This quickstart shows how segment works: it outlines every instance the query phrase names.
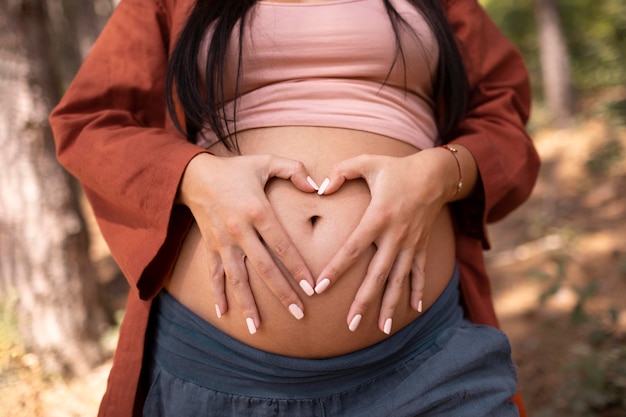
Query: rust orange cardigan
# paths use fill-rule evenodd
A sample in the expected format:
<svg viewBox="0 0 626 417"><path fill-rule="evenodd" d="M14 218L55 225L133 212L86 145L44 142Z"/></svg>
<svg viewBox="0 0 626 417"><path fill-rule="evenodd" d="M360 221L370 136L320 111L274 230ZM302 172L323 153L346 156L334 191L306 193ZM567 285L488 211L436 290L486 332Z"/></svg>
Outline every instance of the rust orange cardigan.
<svg viewBox="0 0 626 417"><path fill-rule="evenodd" d="M97 221L115 259L129 282L131 289L107 390L100 408L99 416L127 417L140 415L144 394L139 382L143 356L144 340L152 297L161 289L164 279L172 268L182 241L192 221L190 211L174 204L179 182L189 160L204 150L186 141L173 127L164 104L164 83L168 54L191 6L192 0L122 0L62 99L50 116L56 142L58 159L81 183L97 217ZM534 184L539 168L538 156L524 128L529 113L530 93L527 71L518 52L503 36L475 0L442 0L450 24L454 29L464 56L471 88L470 107L466 118L456 129L454 141L467 147L475 158L480 174L478 189L474 196L454 205L458 262L460 266L463 299L466 315L474 322L497 326L482 252L489 247L484 225L507 215L527 198ZM521 416L526 415L521 399L517 395Z"/></svg>

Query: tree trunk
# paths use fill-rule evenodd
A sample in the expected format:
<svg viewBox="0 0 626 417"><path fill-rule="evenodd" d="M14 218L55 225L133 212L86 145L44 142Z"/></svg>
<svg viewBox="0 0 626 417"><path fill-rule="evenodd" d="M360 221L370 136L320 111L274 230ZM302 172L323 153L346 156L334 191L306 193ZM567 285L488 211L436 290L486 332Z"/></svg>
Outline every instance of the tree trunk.
<svg viewBox="0 0 626 417"><path fill-rule="evenodd" d="M573 103L570 70L570 61L564 36L562 32L558 8L558 0L535 0L535 13L538 29L543 88L546 102L556 124L560 127L566 127L571 123L573 116Z"/></svg>
<svg viewBox="0 0 626 417"><path fill-rule="evenodd" d="M47 10L45 0L1 0L0 15L0 150L0 274L0 297L5 301L12 300L20 334L26 348L37 355L44 371L74 375L84 373L103 358L99 340L110 319L98 300L96 273L88 255L88 238L84 221L80 214L76 191L69 176L56 161L54 145L47 121L48 114L58 97L59 73L55 70Z"/></svg>
<svg viewBox="0 0 626 417"><path fill-rule="evenodd" d="M73 78L81 62L86 56L113 9L112 0L44 0L47 7L48 28L50 37L55 40L50 45L52 51L48 54L53 56L59 78L59 93L61 93Z"/></svg>

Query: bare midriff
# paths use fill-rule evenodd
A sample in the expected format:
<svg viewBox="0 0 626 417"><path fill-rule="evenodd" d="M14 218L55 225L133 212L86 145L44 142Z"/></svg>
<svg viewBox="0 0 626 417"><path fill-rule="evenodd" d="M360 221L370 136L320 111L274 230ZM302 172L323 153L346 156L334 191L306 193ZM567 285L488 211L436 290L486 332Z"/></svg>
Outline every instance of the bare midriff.
<svg viewBox="0 0 626 417"><path fill-rule="evenodd" d="M216 316L214 298L212 293L206 252L198 227L194 225L186 237L173 272L165 287L172 296L196 314L233 338L258 349L283 355L308 358L324 358L352 352L379 342L388 337L378 326L380 299L364 316L357 330L352 333L348 328L347 319L348 311L363 280L375 250L373 246L361 256L348 272L343 275L325 292L308 297L292 279L288 278L304 305L304 318L296 320L270 291L252 268L248 267L249 280L262 322L256 334L251 335L248 331L242 310L227 287L229 311L220 318ZM266 194L278 218L316 279L356 226L370 201L370 192L364 180L347 181L336 193L321 196L300 191L290 181L274 179L266 186ZM317 183L321 183L337 162L362 154L405 156L420 151L411 145L384 136L356 130L312 127L273 127L243 131L238 134L238 142L242 154L273 154L303 162L309 174ZM433 228L427 251L426 282L423 300L423 311L427 310L439 296L449 281L453 272L455 260L453 228L448 207L443 208ZM409 307L410 284L407 280L400 303L393 316L392 334L403 328L422 314ZM219 143L210 150L221 157L230 155Z"/></svg>

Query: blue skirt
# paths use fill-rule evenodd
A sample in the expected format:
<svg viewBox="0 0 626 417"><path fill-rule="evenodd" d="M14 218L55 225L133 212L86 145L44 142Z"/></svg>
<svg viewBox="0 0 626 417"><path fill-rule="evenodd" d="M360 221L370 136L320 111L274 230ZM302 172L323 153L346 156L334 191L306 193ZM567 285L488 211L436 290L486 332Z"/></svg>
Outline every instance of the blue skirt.
<svg viewBox="0 0 626 417"><path fill-rule="evenodd" d="M147 369L150 387L144 406L144 417L206 417L335 416L339 417L468 416L518 416L517 406L509 400L517 390L516 372L512 364L509 340L502 332L492 327L476 325L463 319L459 298L459 278L456 270L450 283L435 303L418 319L380 343L352 353L326 359L303 359L268 353L243 344L225 334L194 314L164 291L158 296L153 305L149 335L146 341Z"/></svg>

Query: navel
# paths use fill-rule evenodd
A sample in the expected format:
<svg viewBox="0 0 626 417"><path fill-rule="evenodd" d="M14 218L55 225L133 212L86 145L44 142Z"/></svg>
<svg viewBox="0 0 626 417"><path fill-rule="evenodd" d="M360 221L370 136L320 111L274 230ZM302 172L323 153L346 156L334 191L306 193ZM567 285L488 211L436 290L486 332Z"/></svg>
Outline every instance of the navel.
<svg viewBox="0 0 626 417"><path fill-rule="evenodd" d="M309 221L312 227L315 227L318 222L321 218L321 217L322 216L314 215L309 218Z"/></svg>

